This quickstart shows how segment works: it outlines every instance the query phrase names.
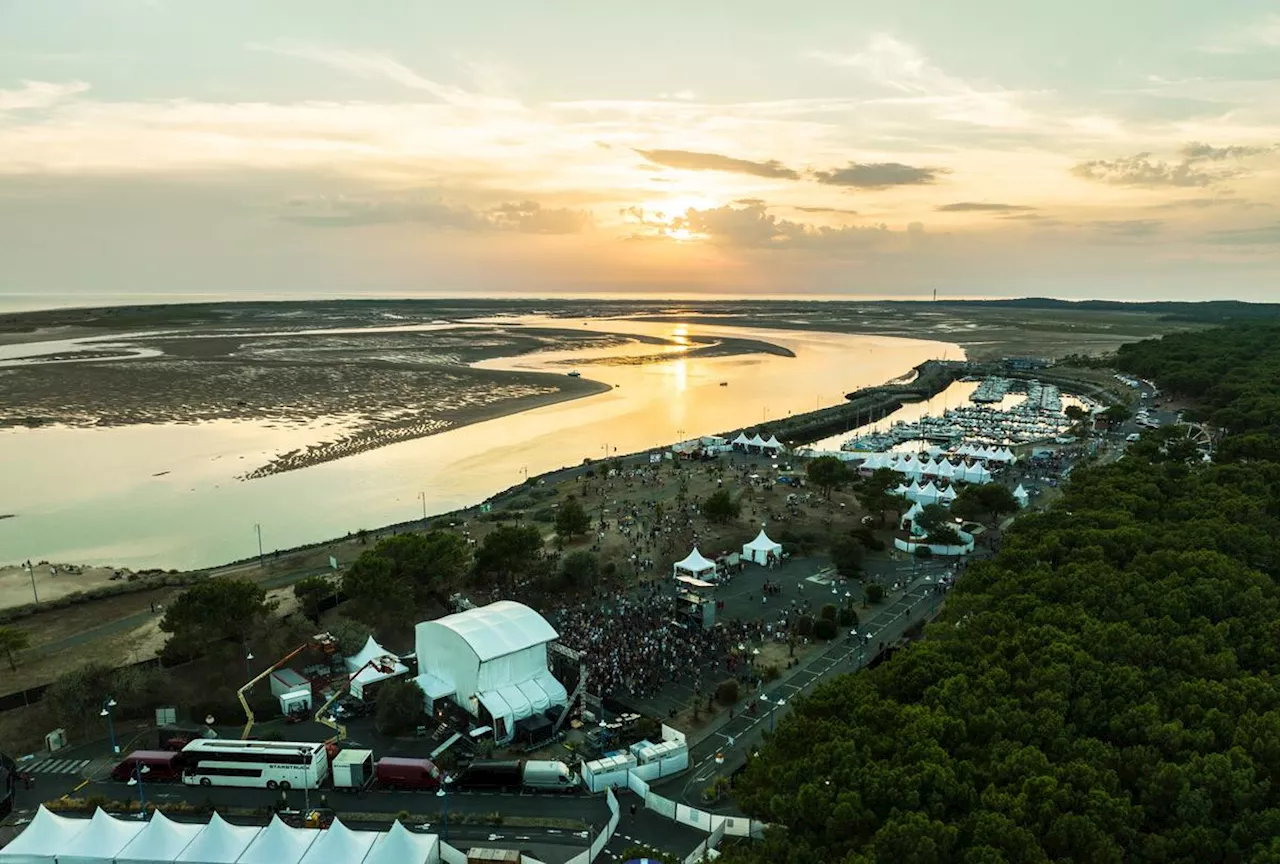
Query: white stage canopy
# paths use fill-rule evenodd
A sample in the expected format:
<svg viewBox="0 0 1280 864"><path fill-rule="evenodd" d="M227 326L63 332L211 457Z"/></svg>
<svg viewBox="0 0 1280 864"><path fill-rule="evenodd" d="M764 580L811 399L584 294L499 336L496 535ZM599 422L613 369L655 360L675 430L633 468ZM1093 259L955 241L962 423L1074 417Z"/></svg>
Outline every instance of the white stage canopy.
<svg viewBox="0 0 1280 864"><path fill-rule="evenodd" d="M776 559L781 559L783 551L781 544L771 540L762 527L756 538L742 547L742 558L762 565L767 564L771 553Z"/></svg>
<svg viewBox="0 0 1280 864"><path fill-rule="evenodd" d="M673 575L678 577L683 575L698 578L708 575L715 576L718 565L701 555L699 550L695 547L691 553L682 560L673 564Z"/></svg>
<svg viewBox="0 0 1280 864"><path fill-rule="evenodd" d="M356 864L363 861L379 836L379 832L371 831L353 831L335 818L329 828L319 832L319 836L301 860L301 864Z"/></svg>
<svg viewBox="0 0 1280 864"><path fill-rule="evenodd" d="M115 858L116 864L170 864L205 829L206 825L175 822L167 818L159 811L154 811L145 827Z"/></svg>
<svg viewBox="0 0 1280 864"><path fill-rule="evenodd" d="M0 862L7 864L52 864L58 854L77 838L90 824L88 820L63 817L49 811L41 804L32 820L20 834L0 850Z"/></svg>
<svg viewBox="0 0 1280 864"><path fill-rule="evenodd" d="M100 864L111 861L145 828L145 823L135 820L123 820L112 816L99 808L83 830L78 832L75 837L61 846L56 857L59 864Z"/></svg>
<svg viewBox="0 0 1280 864"><path fill-rule="evenodd" d="M202 832L182 852L176 860L185 864L234 864L263 829L256 827L231 825L215 812Z"/></svg>

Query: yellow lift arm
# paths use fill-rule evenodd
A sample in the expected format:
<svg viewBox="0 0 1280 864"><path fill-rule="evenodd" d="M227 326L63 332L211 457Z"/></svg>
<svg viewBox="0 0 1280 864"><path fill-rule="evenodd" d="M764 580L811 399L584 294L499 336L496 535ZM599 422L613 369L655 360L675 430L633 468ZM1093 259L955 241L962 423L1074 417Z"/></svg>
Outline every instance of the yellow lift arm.
<svg viewBox="0 0 1280 864"><path fill-rule="evenodd" d="M242 731L241 740L247 740L255 721L255 716L246 698L246 693L262 680L308 648L319 647L327 653L332 653L336 648L336 641L328 632L315 635L311 640L290 652L244 685L237 691L237 695L246 716L246 723Z"/></svg>
<svg viewBox="0 0 1280 864"><path fill-rule="evenodd" d="M346 726L337 722L332 716L328 714L328 709L344 694L349 691L352 683L364 669L371 667L384 674L388 674L395 670L396 658L389 656L385 656L370 660L349 676L345 680L340 686L336 687L330 696L314 715L314 721L333 729L336 735L324 743L328 744L345 740L347 733Z"/></svg>

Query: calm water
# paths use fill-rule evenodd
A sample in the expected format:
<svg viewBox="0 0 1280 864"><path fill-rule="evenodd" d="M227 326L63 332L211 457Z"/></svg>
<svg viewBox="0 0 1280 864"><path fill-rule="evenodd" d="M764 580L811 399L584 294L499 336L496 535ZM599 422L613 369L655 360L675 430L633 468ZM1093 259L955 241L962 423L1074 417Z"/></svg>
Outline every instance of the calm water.
<svg viewBox="0 0 1280 864"><path fill-rule="evenodd" d="M607 355L661 353L661 346L550 352L483 363L484 368L570 371L615 385L610 392L481 423L309 468L242 483L234 477L267 461L270 455L325 438L323 428L340 429L344 418L331 418L306 429L240 422L91 429L10 430L0 434L0 513L18 513L17 518L0 520L0 563L26 560L173 567L208 566L257 554L255 523L260 523L267 551L342 536L349 532L422 517L422 495L431 514L475 503L532 475L614 453L629 453L701 434L734 430L840 402L845 392L900 376L923 360L962 353L954 344L883 337L653 322L556 319L557 326L652 336L730 336L770 341L794 351L796 358L761 355L697 359L679 357L643 365L623 366L594 363Z"/></svg>

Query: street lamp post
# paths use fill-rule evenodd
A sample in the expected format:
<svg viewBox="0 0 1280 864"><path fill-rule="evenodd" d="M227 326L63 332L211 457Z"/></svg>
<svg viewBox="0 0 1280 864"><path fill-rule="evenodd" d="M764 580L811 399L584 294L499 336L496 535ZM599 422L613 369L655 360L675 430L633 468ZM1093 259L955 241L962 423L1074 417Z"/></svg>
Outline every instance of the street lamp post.
<svg viewBox="0 0 1280 864"><path fill-rule="evenodd" d="M144 820L147 818L147 812L142 775L150 771L149 767L140 763L135 765L134 776L128 780L128 785L132 786L137 785L140 798L140 811Z"/></svg>
<svg viewBox="0 0 1280 864"><path fill-rule="evenodd" d="M427 520L427 505L425 491L420 491L417 496L422 504L422 516L425 528Z"/></svg>
<svg viewBox="0 0 1280 864"><path fill-rule="evenodd" d="M120 754L120 749L117 743L114 728L112 707L113 708L118 704L112 697L108 696L104 701L99 716L106 717L112 750L113 754Z"/></svg>
<svg viewBox="0 0 1280 864"><path fill-rule="evenodd" d="M443 816L442 833L441 838L443 842L447 842L448 822L448 797L446 787L448 780L447 776L441 778L441 783L436 793L437 797L442 798L443 812Z"/></svg>
<svg viewBox="0 0 1280 864"><path fill-rule="evenodd" d="M28 562L27 567L33 592L34 602L38 604L39 600L36 582L34 576L34 567Z"/></svg>
<svg viewBox="0 0 1280 864"><path fill-rule="evenodd" d="M246 642L245 667L246 678L251 677L251 671L250 662L255 659L251 649L248 648Z"/></svg>
<svg viewBox="0 0 1280 864"><path fill-rule="evenodd" d="M262 536L260 523L255 523L254 528L257 535L259 558L260 567L265 567L262 541Z"/></svg>

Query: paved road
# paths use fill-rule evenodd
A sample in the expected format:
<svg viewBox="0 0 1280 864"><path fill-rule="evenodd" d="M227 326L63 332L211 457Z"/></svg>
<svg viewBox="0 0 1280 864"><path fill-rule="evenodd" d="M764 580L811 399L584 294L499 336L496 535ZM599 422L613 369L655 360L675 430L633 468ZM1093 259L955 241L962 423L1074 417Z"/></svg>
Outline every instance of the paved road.
<svg viewBox="0 0 1280 864"><path fill-rule="evenodd" d="M857 640L842 639L810 658L784 682L766 687L759 709L753 714L744 710L690 749L690 771L673 778L653 784L656 792L708 810L700 800L701 790L712 783L717 776L727 776L743 764L749 752L759 747L765 736L790 709L790 701L825 678L857 671L872 661L881 644L889 646L899 639L911 625L935 613L944 598L936 589L936 576L930 574L921 576L858 629L870 637L866 645ZM724 755L723 763L717 765L716 754ZM723 812L734 812L732 806L725 806Z"/></svg>

